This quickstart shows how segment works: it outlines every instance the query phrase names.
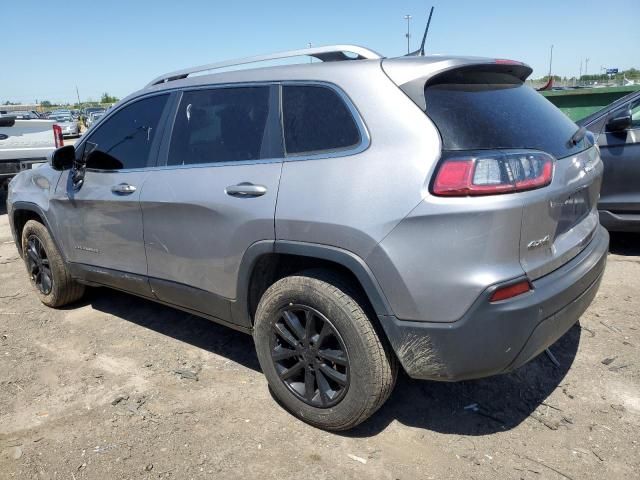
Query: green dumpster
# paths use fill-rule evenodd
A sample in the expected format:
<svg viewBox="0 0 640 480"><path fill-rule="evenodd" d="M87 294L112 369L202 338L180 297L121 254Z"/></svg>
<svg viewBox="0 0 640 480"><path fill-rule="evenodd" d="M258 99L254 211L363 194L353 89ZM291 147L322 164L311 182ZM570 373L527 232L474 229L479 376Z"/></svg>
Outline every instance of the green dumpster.
<svg viewBox="0 0 640 480"><path fill-rule="evenodd" d="M640 90L640 85L633 85L631 86L608 87L592 88L582 88L566 90L549 90L539 92L574 121L584 118L608 105L618 99L633 92Z"/></svg>

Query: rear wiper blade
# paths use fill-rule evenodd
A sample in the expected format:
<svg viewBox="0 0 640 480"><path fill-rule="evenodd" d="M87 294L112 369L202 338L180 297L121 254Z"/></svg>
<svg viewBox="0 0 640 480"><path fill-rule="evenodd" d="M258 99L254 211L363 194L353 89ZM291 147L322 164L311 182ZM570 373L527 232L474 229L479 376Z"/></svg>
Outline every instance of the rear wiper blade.
<svg viewBox="0 0 640 480"><path fill-rule="evenodd" d="M577 145L586 136L587 130L585 127L580 127L572 136L569 140L569 144L573 146Z"/></svg>

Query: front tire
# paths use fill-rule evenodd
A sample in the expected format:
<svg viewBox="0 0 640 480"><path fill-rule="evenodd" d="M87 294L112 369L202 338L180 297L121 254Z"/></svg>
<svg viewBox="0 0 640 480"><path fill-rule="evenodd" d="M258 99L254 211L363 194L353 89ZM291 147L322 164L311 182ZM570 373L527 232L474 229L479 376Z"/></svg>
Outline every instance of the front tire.
<svg viewBox="0 0 640 480"><path fill-rule="evenodd" d="M42 224L34 220L28 220L23 229L21 241L23 256L31 282L42 303L50 307L61 307L78 300L83 296L85 287L77 282L71 277L70 273L54 243L46 227Z"/></svg>
<svg viewBox="0 0 640 480"><path fill-rule="evenodd" d="M373 324L345 282L328 272L319 270L311 270L276 281L260 299L255 318L254 338L260 364L275 397L291 412L303 421L323 429L339 431L353 428L368 418L381 407L393 390L398 370L397 361L383 337L379 336Z"/></svg>

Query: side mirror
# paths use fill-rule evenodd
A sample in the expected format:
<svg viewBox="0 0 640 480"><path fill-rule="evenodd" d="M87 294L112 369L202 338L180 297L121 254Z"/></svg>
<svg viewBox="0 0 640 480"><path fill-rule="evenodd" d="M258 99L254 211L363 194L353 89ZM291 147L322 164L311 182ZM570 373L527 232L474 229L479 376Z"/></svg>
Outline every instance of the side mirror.
<svg viewBox="0 0 640 480"><path fill-rule="evenodd" d="M51 160L51 166L56 170L63 170L68 169L72 167L75 161L75 155L76 157L75 149L73 145L69 145L58 148L52 153Z"/></svg>
<svg viewBox="0 0 640 480"><path fill-rule="evenodd" d="M612 132L620 132L625 130L631 127L632 123L632 114L630 108L624 108L613 113L607 122L606 126L606 130Z"/></svg>

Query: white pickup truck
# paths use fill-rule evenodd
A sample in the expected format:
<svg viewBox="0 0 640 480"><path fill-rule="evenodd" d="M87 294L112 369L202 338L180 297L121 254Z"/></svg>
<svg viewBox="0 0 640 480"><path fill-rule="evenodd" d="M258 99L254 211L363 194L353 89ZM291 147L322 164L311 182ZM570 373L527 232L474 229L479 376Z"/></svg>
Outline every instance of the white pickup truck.
<svg viewBox="0 0 640 480"><path fill-rule="evenodd" d="M33 168L39 164L47 162L47 155L56 148L56 138L53 126L55 121L41 119L23 120L16 120L15 117L2 115L0 119L0 190L4 189L12 177L23 170ZM58 142L61 142L62 134L60 133Z"/></svg>

